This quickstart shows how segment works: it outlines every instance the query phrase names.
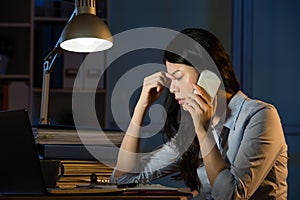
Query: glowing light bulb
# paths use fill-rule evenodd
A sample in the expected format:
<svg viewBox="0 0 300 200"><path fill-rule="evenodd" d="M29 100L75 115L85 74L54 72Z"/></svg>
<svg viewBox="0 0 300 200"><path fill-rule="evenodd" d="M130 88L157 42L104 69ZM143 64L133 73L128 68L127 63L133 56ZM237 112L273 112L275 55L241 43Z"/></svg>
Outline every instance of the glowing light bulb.
<svg viewBox="0 0 300 200"><path fill-rule="evenodd" d="M97 38L77 38L75 39L66 40L60 44L61 48L62 48L69 51L76 52L91 52L102 51L110 48L114 45L113 44L111 41Z"/></svg>

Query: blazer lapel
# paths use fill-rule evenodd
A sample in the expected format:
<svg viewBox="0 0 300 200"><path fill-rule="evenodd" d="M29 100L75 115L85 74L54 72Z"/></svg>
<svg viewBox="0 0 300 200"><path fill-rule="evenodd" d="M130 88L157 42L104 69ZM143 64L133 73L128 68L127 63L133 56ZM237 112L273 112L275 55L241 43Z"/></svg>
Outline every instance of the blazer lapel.
<svg viewBox="0 0 300 200"><path fill-rule="evenodd" d="M243 131L236 131L237 129L233 130L230 130L230 132L228 138L228 147L227 156L231 164L232 163L233 163L235 159L237 153L239 149L243 135Z"/></svg>

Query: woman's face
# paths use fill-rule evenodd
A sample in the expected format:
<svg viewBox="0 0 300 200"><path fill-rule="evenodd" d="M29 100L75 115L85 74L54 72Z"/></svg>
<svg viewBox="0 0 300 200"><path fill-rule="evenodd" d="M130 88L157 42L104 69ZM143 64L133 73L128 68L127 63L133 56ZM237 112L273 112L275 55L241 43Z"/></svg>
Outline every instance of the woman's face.
<svg viewBox="0 0 300 200"><path fill-rule="evenodd" d="M175 79L172 79L170 85L170 89L169 87L170 92L174 94L175 95L175 99L177 100L179 104L184 106L185 102L189 95L193 92L193 88L192 83L196 83L199 76L198 72L194 67L187 65L175 63L171 63L167 61L166 60L166 64L167 72L175 77Z"/></svg>

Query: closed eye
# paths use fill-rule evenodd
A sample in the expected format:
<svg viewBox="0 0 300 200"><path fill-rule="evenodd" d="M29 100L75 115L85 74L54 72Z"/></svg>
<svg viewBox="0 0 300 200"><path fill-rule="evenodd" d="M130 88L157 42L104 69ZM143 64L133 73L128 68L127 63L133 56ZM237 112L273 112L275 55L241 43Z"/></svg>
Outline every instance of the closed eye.
<svg viewBox="0 0 300 200"><path fill-rule="evenodd" d="M176 77L175 75L176 80L182 80L180 79L184 76Z"/></svg>
<svg viewBox="0 0 300 200"><path fill-rule="evenodd" d="M183 74L178 70L177 70L173 73L172 74L175 78L176 80L180 80L183 76Z"/></svg>

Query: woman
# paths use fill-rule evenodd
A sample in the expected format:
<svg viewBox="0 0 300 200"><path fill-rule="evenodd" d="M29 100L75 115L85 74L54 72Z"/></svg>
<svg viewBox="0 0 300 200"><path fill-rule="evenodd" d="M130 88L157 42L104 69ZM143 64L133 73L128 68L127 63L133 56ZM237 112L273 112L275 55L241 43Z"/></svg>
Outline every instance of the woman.
<svg viewBox="0 0 300 200"><path fill-rule="evenodd" d="M112 178L119 183L133 182L137 180L153 180L172 173L175 179L183 179L186 185L193 191L198 191L200 199L287 199L287 147L278 114L274 106L261 101L250 99L240 91L240 86L235 76L231 62L220 41L207 30L193 28L184 30L173 39L164 54L164 60L166 67L166 72L158 72L144 79L143 88L135 109L132 119L124 138L120 150L117 165ZM147 110L161 95L166 86L170 87L166 100L167 118L164 131L168 141L155 151L140 158L138 154L139 150L139 139L144 116ZM224 88L220 87L217 96L211 98L205 89L196 84L198 77L203 70L208 68L205 53L214 61L217 71L212 68L209 69L220 75ZM192 38L195 43L182 42L182 35ZM192 126L184 125L192 121ZM225 98L225 107L221 103Z"/></svg>

